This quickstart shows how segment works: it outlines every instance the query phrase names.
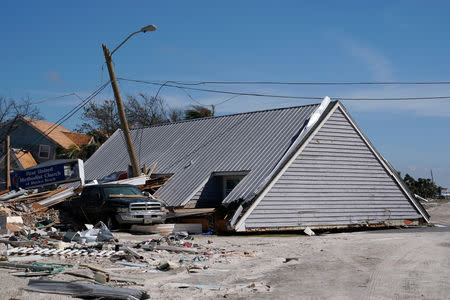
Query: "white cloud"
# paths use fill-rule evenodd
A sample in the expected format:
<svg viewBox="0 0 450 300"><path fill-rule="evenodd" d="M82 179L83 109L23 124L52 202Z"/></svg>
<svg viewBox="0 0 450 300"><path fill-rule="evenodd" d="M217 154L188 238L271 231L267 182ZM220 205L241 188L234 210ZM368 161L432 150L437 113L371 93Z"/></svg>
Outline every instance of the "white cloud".
<svg viewBox="0 0 450 300"><path fill-rule="evenodd" d="M52 83L58 85L64 85L66 84L62 78L62 74L56 71L49 71L44 74L44 76L45 78Z"/></svg>
<svg viewBox="0 0 450 300"><path fill-rule="evenodd" d="M354 58L361 64L370 71L374 80L383 81L387 81L392 80L393 75L392 64L388 58L380 51L374 47L368 44L363 42L344 34L335 32L327 34L327 36L339 45L346 53Z"/></svg>

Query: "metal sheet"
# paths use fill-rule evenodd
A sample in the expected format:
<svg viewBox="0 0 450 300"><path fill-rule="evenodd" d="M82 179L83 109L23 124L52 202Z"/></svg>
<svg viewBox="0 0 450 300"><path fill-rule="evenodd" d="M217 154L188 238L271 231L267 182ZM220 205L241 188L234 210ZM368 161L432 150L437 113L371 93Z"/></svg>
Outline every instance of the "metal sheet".
<svg viewBox="0 0 450 300"><path fill-rule="evenodd" d="M174 174L156 194L171 205L177 206L188 200L193 191L208 179L213 172L226 171L249 171L242 181L237 185L224 201L228 203L252 194L260 183L273 169L293 142L306 121L317 108L318 104L246 113L167 124L132 130L131 134L136 150L136 154L141 165L145 163L148 166L158 162L154 173L170 173ZM85 164L86 180L99 179L113 172L126 169L130 163L122 134L119 129Z"/></svg>

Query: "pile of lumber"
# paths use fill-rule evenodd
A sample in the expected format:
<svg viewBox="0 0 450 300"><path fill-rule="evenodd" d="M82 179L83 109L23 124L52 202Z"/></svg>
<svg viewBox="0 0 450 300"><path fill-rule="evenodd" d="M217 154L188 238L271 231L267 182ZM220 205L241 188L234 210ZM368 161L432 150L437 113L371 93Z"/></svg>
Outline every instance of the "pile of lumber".
<svg viewBox="0 0 450 300"><path fill-rule="evenodd" d="M58 222L58 212L51 207L65 200L74 195L73 188L61 187L53 190L41 192L35 192L27 190L9 191L0 192L0 216L6 217L6 220L15 219L12 217L17 217L21 219L21 221L15 223L16 227L22 224L29 227L34 228L36 223L42 220L50 220L54 224Z"/></svg>

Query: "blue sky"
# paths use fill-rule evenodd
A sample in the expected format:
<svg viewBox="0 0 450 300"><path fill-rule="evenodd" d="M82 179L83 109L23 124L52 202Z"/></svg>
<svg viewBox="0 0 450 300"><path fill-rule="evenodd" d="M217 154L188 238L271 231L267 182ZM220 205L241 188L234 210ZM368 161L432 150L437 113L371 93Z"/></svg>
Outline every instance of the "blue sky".
<svg viewBox="0 0 450 300"><path fill-rule="evenodd" d="M158 25L158 31L134 36L114 56L116 76L162 82L169 80L192 81L202 80L239 81L449 81L450 43L448 39L450 4L445 1L383 1L122 1L3 1L0 5L0 28L2 43L0 50L0 95L13 98L30 97L35 101L74 92L85 98L109 76L103 63L101 44L106 43L111 50L130 33L150 23ZM450 127L450 100L408 102L356 102L344 101L344 105L378 150L400 171L418 177L428 177L432 168L437 184L450 187L449 131ZM235 86L214 85L207 88L289 95L323 97L409 97L450 95L450 86ZM305 104L315 101L287 100L241 96L217 106L217 113L222 114ZM75 96L43 103L39 108L46 120L55 121L80 102ZM193 103L185 92L165 87L160 94L171 106L182 107ZM142 92L153 96L157 87L141 84L120 82L122 95ZM214 104L230 97L225 95L189 91L190 96L201 103ZM62 125L71 129L81 122L77 114ZM109 86L94 101L100 101L113 95Z"/></svg>

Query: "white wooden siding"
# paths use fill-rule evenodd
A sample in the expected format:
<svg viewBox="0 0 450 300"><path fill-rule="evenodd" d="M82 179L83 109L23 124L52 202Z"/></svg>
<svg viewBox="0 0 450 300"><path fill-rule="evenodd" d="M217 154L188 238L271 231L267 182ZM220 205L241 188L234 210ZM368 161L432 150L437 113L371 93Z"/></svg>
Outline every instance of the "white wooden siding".
<svg viewBox="0 0 450 300"><path fill-rule="evenodd" d="M256 228L348 225L376 223L407 219L420 219L420 215L394 180L388 173L340 109L339 107L323 125L305 148L273 186L244 222L247 229Z"/></svg>

